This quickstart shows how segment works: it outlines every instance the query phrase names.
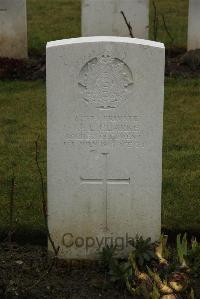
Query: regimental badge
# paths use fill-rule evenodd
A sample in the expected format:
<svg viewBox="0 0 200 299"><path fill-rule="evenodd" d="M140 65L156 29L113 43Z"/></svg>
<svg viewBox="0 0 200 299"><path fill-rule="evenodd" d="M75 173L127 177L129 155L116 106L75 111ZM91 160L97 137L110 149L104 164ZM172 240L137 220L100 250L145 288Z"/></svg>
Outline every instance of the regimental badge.
<svg viewBox="0 0 200 299"><path fill-rule="evenodd" d="M111 109L117 107L123 103L127 102L128 98L129 90L133 84L133 76L131 71L129 67L121 60L117 58L113 58L110 54L107 54L94 58L86 63L82 68L80 72L79 79L79 86L81 94L81 97L85 102L94 106L98 109Z"/></svg>

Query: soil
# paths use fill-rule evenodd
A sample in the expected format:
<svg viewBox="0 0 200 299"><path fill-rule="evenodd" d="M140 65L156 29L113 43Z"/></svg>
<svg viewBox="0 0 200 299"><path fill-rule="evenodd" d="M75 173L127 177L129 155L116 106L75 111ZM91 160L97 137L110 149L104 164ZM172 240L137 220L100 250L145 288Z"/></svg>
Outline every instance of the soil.
<svg viewBox="0 0 200 299"><path fill-rule="evenodd" d="M36 80L41 79L45 80L46 76L46 59L44 55L40 57L32 57L29 59L25 60L21 60L5 58L0 58L0 80Z"/></svg>
<svg viewBox="0 0 200 299"><path fill-rule="evenodd" d="M0 58L0 80L8 79L11 80L32 80L41 79L45 80L46 76L46 60L45 55L38 57L31 57L26 60L20 60L4 58ZM193 77L200 76L200 50L196 50L187 52L183 49L166 49L166 65L165 72L166 76L173 77L181 76L187 78Z"/></svg>
<svg viewBox="0 0 200 299"><path fill-rule="evenodd" d="M130 295L123 286L118 283L111 282L102 265L98 262L77 262L73 261L69 263L63 260L56 260L47 254L46 247L42 246L25 245L21 246L14 243L0 243L0 299L41 299L45 298L52 299L79 299L83 298L93 299L100 298L104 299L119 298L133 299L133 296ZM196 279L194 283L194 287L196 294L196 298L200 298L200 279Z"/></svg>
<svg viewBox="0 0 200 299"><path fill-rule="evenodd" d="M86 298L91 299L102 298L106 299L115 298L132 298L122 286L111 283L106 276L105 271L99 263L90 262L84 263L72 262L70 263L62 260L58 260L54 263L55 260L47 255L46 247L38 246L20 246L14 243L11 247L8 243L0 243L0 298L15 299L13 298L26 299L46 298L51 299L77 299Z"/></svg>
<svg viewBox="0 0 200 299"><path fill-rule="evenodd" d="M181 49L171 49L167 50L166 51L166 58L165 75L170 77L174 77L181 76L185 78L200 76L200 49L194 50L187 52Z"/></svg>

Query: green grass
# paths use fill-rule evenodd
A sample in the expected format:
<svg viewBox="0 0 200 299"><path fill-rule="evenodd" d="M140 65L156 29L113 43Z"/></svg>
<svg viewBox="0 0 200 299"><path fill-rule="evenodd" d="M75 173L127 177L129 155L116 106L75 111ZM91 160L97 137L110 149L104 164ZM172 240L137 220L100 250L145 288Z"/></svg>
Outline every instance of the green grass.
<svg viewBox="0 0 200 299"><path fill-rule="evenodd" d="M81 36L80 22L81 10L80 0L27 0L28 18L28 30L29 52L31 54L41 54L45 52L45 46L48 41ZM158 41L161 41L165 43L168 48L172 46L169 38L164 28L161 15L165 16L166 23L169 30L175 41L173 46L177 47L186 48L187 38L188 1L189 0L155 0L159 20L158 31ZM152 4L152 0L150 0L150 38L153 39L153 30L154 12Z"/></svg>
<svg viewBox="0 0 200 299"><path fill-rule="evenodd" d="M187 38L188 16L188 0L154 0L156 5L158 18L159 21L158 26L158 36L157 40L165 43L165 47L170 47L186 48L187 42ZM154 15L155 13L152 5L153 1L150 0L150 37L152 40L154 35L153 32L154 32L153 28L154 28L153 24L155 19ZM174 41L172 45L171 40L166 32L163 22L162 15L163 15L168 29Z"/></svg>
<svg viewBox="0 0 200 299"><path fill-rule="evenodd" d="M199 78L187 80L185 79L169 79L166 81L165 98L164 128L163 179L163 225L167 228L174 229L178 228L200 230L200 219L199 215L200 207L200 189L199 185L200 171L199 167L200 157L200 141L198 133L200 129L199 119L200 103L199 97L200 89Z"/></svg>
<svg viewBox="0 0 200 299"><path fill-rule="evenodd" d="M45 85L41 82L38 81L34 82L0 82L0 91L1 89L0 100L1 104L0 109L1 120L0 133L0 188L0 228L8 226L9 216L9 203L11 184L11 179L13 171L16 177L14 218L18 227L22 227L26 226L36 228L42 225L40 197L39 179L35 162L35 141L40 134L41 146L41 153L40 157L42 169L46 169L45 134L46 129L45 110Z"/></svg>
<svg viewBox="0 0 200 299"><path fill-rule="evenodd" d="M35 162L35 148L34 143L38 135L41 135L40 161L46 182L46 123L45 100L45 83L41 81L31 82L0 82L0 87L1 91L0 98L1 105L0 112L1 117L0 138L1 142L0 151L0 182L1 186L0 195L0 228L8 227L9 214L10 180L14 169L16 178L15 218L17 228L21 228L42 229L43 223L41 204L41 195L40 182ZM163 227L170 229L180 229L184 230L193 229L200 229L200 219L198 211L200 210L200 196L199 183L200 171L197 166L199 160L200 140L198 136L199 126L198 112L200 108L199 94L200 88L198 79L167 79L165 91L164 134L163 169L163 192L162 196L163 216Z"/></svg>
<svg viewBox="0 0 200 299"><path fill-rule="evenodd" d="M30 54L40 54L44 52L46 44L48 41L80 36L80 0L27 0L28 22L28 36L29 50Z"/></svg>

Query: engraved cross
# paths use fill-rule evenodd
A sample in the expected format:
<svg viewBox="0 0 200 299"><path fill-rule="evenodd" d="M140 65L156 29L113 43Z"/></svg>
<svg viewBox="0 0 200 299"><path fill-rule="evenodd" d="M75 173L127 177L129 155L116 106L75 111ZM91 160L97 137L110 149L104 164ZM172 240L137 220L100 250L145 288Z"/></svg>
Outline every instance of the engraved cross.
<svg viewBox="0 0 200 299"><path fill-rule="evenodd" d="M102 153L102 154L104 158L104 177L102 178L95 178L91 179L80 177L81 181L81 184L90 184L103 185L104 187L105 208L105 230L108 231L108 185L129 185L130 183L130 177L128 178L108 178L108 157L109 153Z"/></svg>

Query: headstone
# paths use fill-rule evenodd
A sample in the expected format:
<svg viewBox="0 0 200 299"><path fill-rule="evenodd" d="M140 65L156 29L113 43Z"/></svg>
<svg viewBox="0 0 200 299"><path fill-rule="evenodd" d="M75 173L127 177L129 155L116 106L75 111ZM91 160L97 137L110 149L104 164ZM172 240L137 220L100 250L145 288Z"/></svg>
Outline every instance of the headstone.
<svg viewBox="0 0 200 299"><path fill-rule="evenodd" d="M200 49L200 0L190 0L189 3L189 11L188 30L188 50L191 50Z"/></svg>
<svg viewBox="0 0 200 299"><path fill-rule="evenodd" d="M22 59L27 57L27 30L26 7L26 0L0 0L0 57L6 57L11 58Z"/></svg>
<svg viewBox="0 0 200 299"><path fill-rule="evenodd" d="M132 28L133 36L139 38L148 39L149 13L149 0L82 0L82 36L119 36L130 37L129 31L125 21L121 13L122 10L129 24L130 23Z"/></svg>
<svg viewBox="0 0 200 299"><path fill-rule="evenodd" d="M164 46L160 43L124 37L87 37L51 42L47 43L47 100L48 122L48 217L49 228L56 245L60 246L60 255L65 258L74 259L94 259L98 257L98 251L107 245L118 245L120 257L126 255L128 249L127 240L137 234L146 237L150 237L154 240L158 239L161 231L161 198L162 164L163 101L164 85Z"/></svg>

